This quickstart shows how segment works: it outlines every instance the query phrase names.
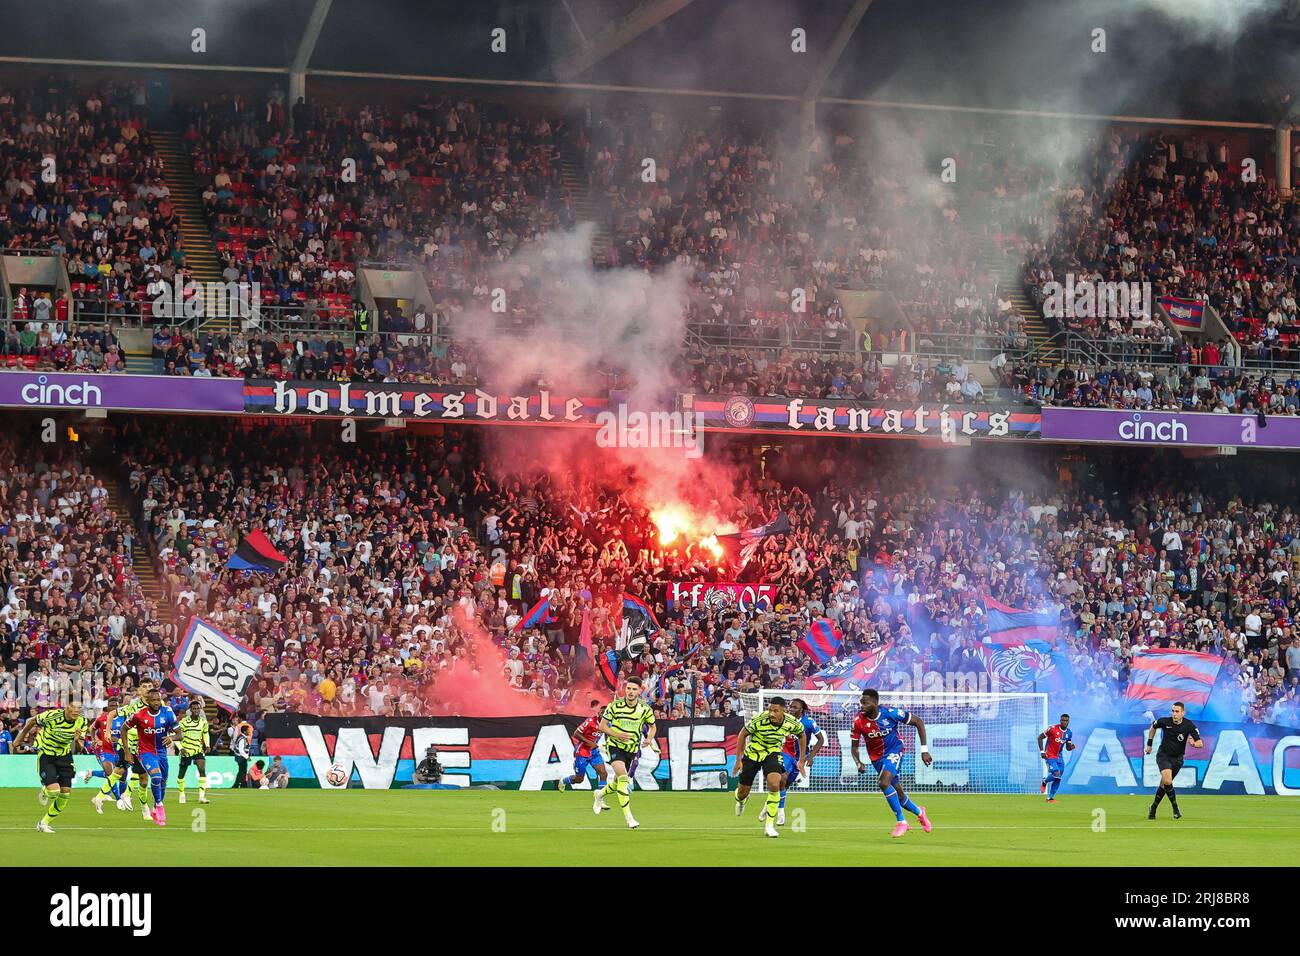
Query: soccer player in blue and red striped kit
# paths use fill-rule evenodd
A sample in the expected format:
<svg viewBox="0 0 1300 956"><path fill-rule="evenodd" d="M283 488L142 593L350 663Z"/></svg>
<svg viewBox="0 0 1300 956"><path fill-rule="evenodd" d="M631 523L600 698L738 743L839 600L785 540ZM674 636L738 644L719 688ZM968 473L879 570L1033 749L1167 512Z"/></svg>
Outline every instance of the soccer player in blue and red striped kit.
<svg viewBox="0 0 1300 956"><path fill-rule="evenodd" d="M1072 733L1069 729L1070 718L1068 714L1062 714L1058 723L1038 735L1040 754L1046 763L1047 774L1043 780L1039 791L1048 794L1046 802L1055 802L1055 795L1061 783L1065 763L1063 750L1075 750Z"/></svg>
<svg viewBox="0 0 1300 956"><path fill-rule="evenodd" d="M925 725L921 718L900 709L879 706L879 691L868 689L861 695L861 709L852 726L851 754L860 774L867 769L859 757L859 740L866 741L871 766L878 774L878 784L897 820L891 836L895 838L903 836L910 828L904 817L904 809L916 815L925 833L931 832L932 825L926 814L925 807L916 805L899 787L896 781L901 767L904 747L898 732L898 726L911 725L917 729L920 757L927 767L931 765L932 758L928 751Z"/></svg>
<svg viewBox="0 0 1300 956"><path fill-rule="evenodd" d="M562 791L568 786L575 786L586 779L588 766L594 770L598 779L598 786L594 787L593 812L599 815L602 810L609 809L603 799L608 777L603 757L598 747L602 706L598 700L592 700L591 705L596 712L584 720L572 734L574 745L574 771L573 776L557 780L557 788Z"/></svg>
<svg viewBox="0 0 1300 956"><path fill-rule="evenodd" d="M163 803L168 767L166 746L171 742L170 735L177 727L177 720L171 708L163 704L160 691L156 688L151 688L146 697L146 706L133 714L123 725L124 732L135 728L138 735L138 756L141 765L150 778L154 805L150 817L159 826L166 826L166 817Z"/></svg>

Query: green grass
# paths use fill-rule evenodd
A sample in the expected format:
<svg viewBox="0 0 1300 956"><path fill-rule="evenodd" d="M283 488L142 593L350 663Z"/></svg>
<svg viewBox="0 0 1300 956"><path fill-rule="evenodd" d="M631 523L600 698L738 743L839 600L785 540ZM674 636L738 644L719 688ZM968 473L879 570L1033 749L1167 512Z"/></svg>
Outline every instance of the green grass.
<svg viewBox="0 0 1300 956"><path fill-rule="evenodd" d="M893 820L880 795L797 795L789 806L804 811L804 830L795 833L793 816L778 840L764 838L757 820L760 796L750 800L745 816L736 818L730 793L635 793L632 805L642 827L628 832L615 808L595 818L588 792L448 791L216 791L209 806L177 805L174 792L167 795L168 825L164 830L110 806L98 817L89 804L92 789L77 787L52 836L34 832L41 812L34 789L0 791L0 854L9 866L90 866L164 860L171 865L592 865L621 857L632 848L639 865L899 865L1292 866L1300 830L1300 802L1274 797L1184 796L1182 821L1172 821L1167 803L1155 823L1145 819L1149 796L1072 796L1049 805L1038 796L934 795L925 799L936 830L926 835L917 827L897 841L888 836ZM206 831L194 832L192 811L205 810ZM1093 832L1094 810L1105 811L1105 832Z"/></svg>

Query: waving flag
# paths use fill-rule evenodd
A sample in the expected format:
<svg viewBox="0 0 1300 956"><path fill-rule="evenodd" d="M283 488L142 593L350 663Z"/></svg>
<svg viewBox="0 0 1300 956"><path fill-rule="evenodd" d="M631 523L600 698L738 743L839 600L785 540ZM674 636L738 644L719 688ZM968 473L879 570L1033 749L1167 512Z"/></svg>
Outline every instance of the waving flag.
<svg viewBox="0 0 1300 956"><path fill-rule="evenodd" d="M610 690L617 690L620 665L620 657L617 651L609 650L602 653L597 660L597 668L604 682Z"/></svg>
<svg viewBox="0 0 1300 956"><path fill-rule="evenodd" d="M1128 699L1167 705L1175 701L1185 702L1188 717L1199 717L1215 685L1223 659L1215 655L1174 649L1148 648L1135 653L1132 660L1129 684L1125 695Z"/></svg>
<svg viewBox="0 0 1300 956"><path fill-rule="evenodd" d="M718 542L727 552L730 557L742 566L748 562L762 541L769 537L790 533L791 527L788 516L784 511L763 526L745 531L717 535Z"/></svg>
<svg viewBox="0 0 1300 956"><path fill-rule="evenodd" d="M194 616L174 656L171 678L175 683L189 693L212 698L219 706L232 713L237 710L251 683L261 669L263 659L261 654L237 639Z"/></svg>
<svg viewBox="0 0 1300 956"><path fill-rule="evenodd" d="M278 551L262 531L256 530L247 535L241 535L238 546L227 561L227 568L232 570L253 571L268 573L274 573L287 564L288 558Z"/></svg>
<svg viewBox="0 0 1300 956"><path fill-rule="evenodd" d="M868 686L892 648L892 641L873 649L836 662L805 679L804 689L842 690L861 690Z"/></svg>
<svg viewBox="0 0 1300 956"><path fill-rule="evenodd" d="M979 645L977 649L983 660L992 691L998 692L1055 691L1071 691L1074 686L1072 668L1066 655L1052 650L1050 646L1036 641L1033 645Z"/></svg>
<svg viewBox="0 0 1300 956"><path fill-rule="evenodd" d="M648 640L661 629L653 612L648 605L634 596L624 593L622 603L622 625L620 629L625 639L625 645L637 638Z"/></svg>
<svg viewBox="0 0 1300 956"><path fill-rule="evenodd" d="M1180 329L1192 331L1199 331L1202 326L1205 304L1198 300L1169 296L1162 296L1159 300L1173 324Z"/></svg>
<svg viewBox="0 0 1300 956"><path fill-rule="evenodd" d="M691 657L702 648L703 644L696 644L689 650L681 660L667 667L658 680L657 699L662 700L665 694L668 679L674 675L684 670Z"/></svg>
<svg viewBox="0 0 1300 956"><path fill-rule="evenodd" d="M984 602L988 632L984 642L1001 645L1019 645L1034 641L1055 645L1058 636L1060 615L1059 607L1051 606L1032 611L1009 607L989 597L985 597Z"/></svg>
<svg viewBox="0 0 1300 956"><path fill-rule="evenodd" d="M548 596L539 600L516 625L514 630L518 631L545 623L550 623L556 620L550 613L550 600Z"/></svg>
<svg viewBox="0 0 1300 956"><path fill-rule="evenodd" d="M830 618L821 618L814 622L804 637L795 644L810 658L819 665L824 665L837 656L843 640L841 632Z"/></svg>

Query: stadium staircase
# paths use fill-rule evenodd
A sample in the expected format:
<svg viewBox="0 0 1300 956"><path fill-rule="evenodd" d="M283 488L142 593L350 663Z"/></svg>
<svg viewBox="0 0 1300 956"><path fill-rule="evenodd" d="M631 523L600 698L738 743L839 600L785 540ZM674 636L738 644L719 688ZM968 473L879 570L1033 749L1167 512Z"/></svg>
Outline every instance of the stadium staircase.
<svg viewBox="0 0 1300 956"><path fill-rule="evenodd" d="M155 374L154 366L151 352L141 352L127 350L125 354L125 367L128 374L143 375Z"/></svg>
<svg viewBox="0 0 1300 956"><path fill-rule="evenodd" d="M583 170L579 155L571 143L566 141L561 148L561 182L572 199L574 211L579 222L590 222L594 224L591 246L591 257L597 265L603 264L611 235L606 223L606 218L600 211L590 192L588 179Z"/></svg>
<svg viewBox="0 0 1300 956"><path fill-rule="evenodd" d="M137 577L145 597L156 605L161 623L174 625L176 621L170 603L166 599L154 564L143 539L144 532L135 521L133 509L130 504L132 496L125 482L120 479L108 484L109 495L108 500L109 506L121 520L132 525L134 530L132 552L132 569ZM208 698L205 702L205 713L210 723L214 723L220 712L217 704Z"/></svg>
<svg viewBox="0 0 1300 956"><path fill-rule="evenodd" d="M189 151L177 133L169 129L153 133L154 146L163 163L166 181L171 191L171 199L180 220L180 231L184 241L186 259L193 279L200 282L222 282L222 266L202 209L201 194L194 179L192 160ZM228 330L233 322L229 317L213 317L204 321L200 328L207 331Z"/></svg>
<svg viewBox="0 0 1300 956"><path fill-rule="evenodd" d="M996 282L999 296L1009 300L1022 317L1024 330L1029 341L1031 353L1037 354L1042 361L1053 363L1063 361L1063 354L1056 344L1054 335L1040 310L1026 294L1023 274L1019 262L1006 254L1000 244L991 237L979 234L967 225L966 236L982 267ZM975 220L966 216L964 207L962 213L969 223Z"/></svg>
<svg viewBox="0 0 1300 956"><path fill-rule="evenodd" d="M131 525L134 530L132 552L132 569L138 578L145 597L155 602L163 623L174 623L169 602L164 599L163 591L150 554L144 542L144 532L136 523L131 503L132 499L129 489L122 480L108 483L109 495L108 499L109 507L123 522Z"/></svg>

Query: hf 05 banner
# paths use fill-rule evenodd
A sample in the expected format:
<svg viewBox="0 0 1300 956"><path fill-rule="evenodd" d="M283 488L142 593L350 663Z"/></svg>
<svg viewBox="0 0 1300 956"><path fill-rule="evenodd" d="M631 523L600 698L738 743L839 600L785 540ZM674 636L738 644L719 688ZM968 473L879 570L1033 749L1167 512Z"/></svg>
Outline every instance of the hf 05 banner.
<svg viewBox="0 0 1300 956"><path fill-rule="evenodd" d="M1221 724L1196 721L1205 745L1203 749L1187 748L1185 762L1173 785L1181 793L1300 795L1300 730L1273 725ZM1082 723L1072 726L1076 750L1065 754L1067 760L1062 792L1095 793L1153 793L1160 780L1154 749L1151 755L1144 754L1149 724L1104 723L1088 726Z"/></svg>
<svg viewBox="0 0 1300 956"><path fill-rule="evenodd" d="M667 589L667 608L672 610L684 604L691 607L703 606L714 611L727 611L733 609L748 613L763 607L770 610L775 604L776 586L772 584L755 583L671 582Z"/></svg>
<svg viewBox="0 0 1300 956"><path fill-rule="evenodd" d="M510 718L344 718L275 713L265 718L264 752L281 756L295 782L312 781L327 789L326 775L331 766L341 764L351 780L359 780L366 789L387 789L411 784L414 768L432 745L444 770L442 784L459 787L490 785L508 789L538 790L573 772L573 746L570 735L583 718L568 715ZM645 748L633 777L641 790L726 790L740 719L665 720L657 722L660 754Z"/></svg>

